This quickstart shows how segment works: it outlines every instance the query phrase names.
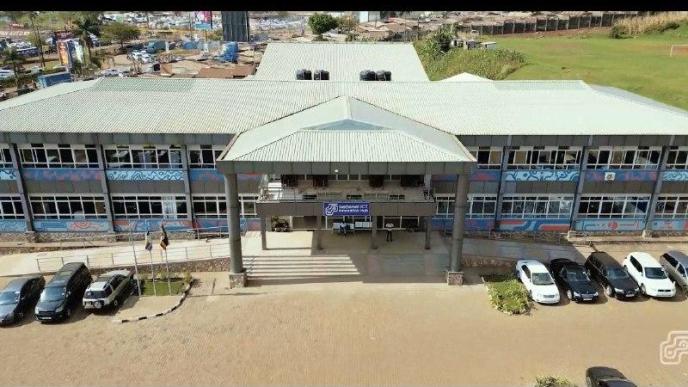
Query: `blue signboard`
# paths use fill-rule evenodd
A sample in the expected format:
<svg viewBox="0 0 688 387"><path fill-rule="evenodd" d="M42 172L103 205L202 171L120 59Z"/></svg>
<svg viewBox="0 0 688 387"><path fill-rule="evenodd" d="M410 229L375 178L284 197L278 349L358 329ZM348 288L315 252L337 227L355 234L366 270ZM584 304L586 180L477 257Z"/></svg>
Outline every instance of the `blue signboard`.
<svg viewBox="0 0 688 387"><path fill-rule="evenodd" d="M368 216L370 211L369 210L369 203L360 201L354 201L350 202L323 202L323 216Z"/></svg>

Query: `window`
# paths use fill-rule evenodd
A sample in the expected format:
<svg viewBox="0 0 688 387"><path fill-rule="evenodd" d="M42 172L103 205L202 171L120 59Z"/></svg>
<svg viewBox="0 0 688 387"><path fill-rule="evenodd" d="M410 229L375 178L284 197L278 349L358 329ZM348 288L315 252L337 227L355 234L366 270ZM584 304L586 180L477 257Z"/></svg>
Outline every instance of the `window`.
<svg viewBox="0 0 688 387"><path fill-rule="evenodd" d="M18 195L12 195L10 196L0 196L0 219L20 219L24 217L24 214L21 202L21 197Z"/></svg>
<svg viewBox="0 0 688 387"><path fill-rule="evenodd" d="M110 145L104 147L106 161L108 168L146 168L157 169L182 168L182 160L181 147L174 145Z"/></svg>
<svg viewBox="0 0 688 387"><path fill-rule="evenodd" d="M11 150L8 144L0 144L0 168L10 168L14 165L12 163Z"/></svg>
<svg viewBox="0 0 688 387"><path fill-rule="evenodd" d="M678 273L683 277L686 277L686 272L683 266L679 264L677 268Z"/></svg>
<svg viewBox="0 0 688 387"><path fill-rule="evenodd" d="M115 219L163 218L172 219L180 219L185 218L188 214L185 196L181 195L180 196L166 195L159 196L137 195L127 195L125 196L112 196L113 214Z"/></svg>
<svg viewBox="0 0 688 387"><path fill-rule="evenodd" d="M657 199L655 210L655 218L671 219L674 218L688 218L688 195L660 195Z"/></svg>
<svg viewBox="0 0 688 387"><path fill-rule="evenodd" d="M675 266L679 263L678 262L675 258L668 254L665 254L663 255L665 259L672 267L677 267Z"/></svg>
<svg viewBox="0 0 688 387"><path fill-rule="evenodd" d="M368 175L348 174L335 174L331 175L328 175L328 180L331 181L355 181L368 180Z"/></svg>
<svg viewBox="0 0 688 387"><path fill-rule="evenodd" d="M468 148L470 152L477 160L477 168L482 169L501 169L501 162L503 151L503 147L492 147L487 146L483 147L472 147Z"/></svg>
<svg viewBox="0 0 688 387"><path fill-rule="evenodd" d="M667 156L666 169L688 169L688 147L671 147L668 152Z"/></svg>
<svg viewBox="0 0 688 387"><path fill-rule="evenodd" d="M522 270L528 279L531 275L530 271L527 266L523 265L522 266Z"/></svg>
<svg viewBox="0 0 688 387"><path fill-rule="evenodd" d="M465 218L492 218L495 216L496 200L496 195L486 194L488 195L472 194L468 194L468 206ZM435 199L437 206L436 216L449 217L453 217L454 213L454 195L450 194L436 194Z"/></svg>
<svg viewBox="0 0 688 387"><path fill-rule="evenodd" d="M504 218L566 218L570 217L573 201L573 196L563 195L505 195L502 201L501 216Z"/></svg>
<svg viewBox="0 0 688 387"><path fill-rule="evenodd" d="M188 145L189 168L216 168L216 161L224 149L224 146L210 145Z"/></svg>
<svg viewBox="0 0 688 387"><path fill-rule="evenodd" d="M103 219L107 218L105 205L103 196L97 195L63 195L59 196L45 195L31 195L29 199L34 219Z"/></svg>
<svg viewBox="0 0 688 387"><path fill-rule="evenodd" d="M389 200L394 201L396 201L405 200L405 195L403 194L390 194L389 196Z"/></svg>
<svg viewBox="0 0 688 387"><path fill-rule="evenodd" d="M569 147L565 146L559 147L543 147L545 146L533 147L523 146L509 149L507 169L574 169L579 168L581 157L582 148L578 147Z"/></svg>
<svg viewBox="0 0 688 387"><path fill-rule="evenodd" d="M602 147L590 150L588 154L588 168L594 169L657 169L660 161L661 146L650 147L646 146L632 147L620 147Z"/></svg>
<svg viewBox="0 0 688 387"><path fill-rule="evenodd" d="M195 217L222 218L227 216L227 210L225 196L223 195L193 195L192 199ZM241 216L253 216L257 215L256 208L256 202L258 199L258 195L250 194L240 194L239 199L241 211Z"/></svg>
<svg viewBox="0 0 688 387"><path fill-rule="evenodd" d="M650 195L617 195L595 196L589 196L585 195L580 198L579 216L583 218L638 218L642 217L646 214L650 200Z"/></svg>
<svg viewBox="0 0 688 387"><path fill-rule="evenodd" d="M22 167L49 168L98 168L98 161L96 145L63 144L20 144L18 147Z"/></svg>

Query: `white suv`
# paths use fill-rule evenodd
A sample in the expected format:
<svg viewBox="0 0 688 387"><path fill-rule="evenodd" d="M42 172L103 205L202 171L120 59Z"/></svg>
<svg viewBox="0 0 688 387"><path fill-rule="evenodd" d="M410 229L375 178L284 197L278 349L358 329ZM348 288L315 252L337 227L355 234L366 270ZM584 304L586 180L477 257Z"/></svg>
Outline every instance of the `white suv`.
<svg viewBox="0 0 688 387"><path fill-rule="evenodd" d="M519 260L516 265L516 276L522 282L526 288L530 297L536 302L544 304L557 304L560 300L560 295L559 290L548 270L541 262L534 260Z"/></svg>
<svg viewBox="0 0 688 387"><path fill-rule="evenodd" d="M670 298L675 296L676 290L674 283L668 277L664 269L657 260L649 254L642 252L632 252L626 258L622 264L632 278L637 282L640 287L642 294L654 297L665 297Z"/></svg>
<svg viewBox="0 0 688 387"><path fill-rule="evenodd" d="M134 281L132 273L128 270L115 270L103 274L93 281L86 290L82 301L85 309L100 309L108 307L118 307L120 303L125 301L127 297L132 293Z"/></svg>

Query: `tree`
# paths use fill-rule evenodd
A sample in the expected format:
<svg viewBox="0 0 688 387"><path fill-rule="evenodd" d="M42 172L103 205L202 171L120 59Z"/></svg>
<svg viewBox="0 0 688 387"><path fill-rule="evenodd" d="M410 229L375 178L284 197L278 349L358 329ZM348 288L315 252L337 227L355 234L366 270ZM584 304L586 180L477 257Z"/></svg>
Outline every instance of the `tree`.
<svg viewBox="0 0 688 387"><path fill-rule="evenodd" d="M22 65L25 61L25 58L19 54L15 49L5 50L5 57L3 61L5 65L9 64L11 65L15 75L16 86L19 87L19 79L20 73L22 69Z"/></svg>
<svg viewBox="0 0 688 387"><path fill-rule="evenodd" d="M308 18L308 24L312 32L317 35L321 35L326 32L336 28L338 24L336 19L332 15L316 13Z"/></svg>
<svg viewBox="0 0 688 387"><path fill-rule="evenodd" d="M343 16L339 18L337 18L338 27L341 31L350 32L354 30L358 24L354 19L349 16Z"/></svg>
<svg viewBox="0 0 688 387"><path fill-rule="evenodd" d="M40 55L42 67L45 68L45 60L43 50L43 41L40 35L39 29L36 25L36 20L38 13L34 11L29 12L29 16L31 23L33 31L32 42L38 49Z"/></svg>
<svg viewBox="0 0 688 387"><path fill-rule="evenodd" d="M90 18L84 18L75 22L75 27L73 32L86 47L87 49L89 61L91 57L91 47L93 46L93 42L91 38L91 35L99 36L99 26L95 20Z"/></svg>
<svg viewBox="0 0 688 387"><path fill-rule="evenodd" d="M118 42L121 46L121 50L124 51L124 43L127 41L133 40L138 38L140 34L140 30L136 26L124 23L118 22L111 22L111 23L103 27L103 36L107 39Z"/></svg>

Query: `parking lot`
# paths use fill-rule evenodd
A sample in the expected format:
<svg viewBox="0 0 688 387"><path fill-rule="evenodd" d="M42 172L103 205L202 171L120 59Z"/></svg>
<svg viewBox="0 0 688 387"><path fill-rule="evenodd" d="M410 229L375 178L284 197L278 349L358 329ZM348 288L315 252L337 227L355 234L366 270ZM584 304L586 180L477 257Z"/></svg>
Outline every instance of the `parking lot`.
<svg viewBox="0 0 688 387"><path fill-rule="evenodd" d="M571 304L565 301L556 306L536 306L530 316L508 316L493 309L476 274L468 275L469 286L447 287L439 277L436 282L414 282L412 278L377 278L364 281L255 286L211 296L191 295L177 311L158 319L115 325L109 315L88 315L80 310L65 324L41 325L28 316L22 324L0 330L0 339L5 355L0 363L0 383L7 385L101 385L368 384L532 385L536 375L562 375L583 386L585 368L601 364L618 368L642 386L684 385L688 377L687 359L679 366L662 366L659 361L659 345L671 330L681 330L688 326L687 302L683 295L667 302L650 299L622 302L604 297L595 305Z"/></svg>

